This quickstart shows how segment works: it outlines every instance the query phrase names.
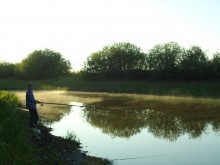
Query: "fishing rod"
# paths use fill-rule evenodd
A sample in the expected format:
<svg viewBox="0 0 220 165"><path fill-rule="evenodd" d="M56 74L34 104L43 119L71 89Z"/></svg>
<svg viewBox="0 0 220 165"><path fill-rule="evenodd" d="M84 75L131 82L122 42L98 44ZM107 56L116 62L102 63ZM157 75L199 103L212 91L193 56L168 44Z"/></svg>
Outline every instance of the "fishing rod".
<svg viewBox="0 0 220 165"><path fill-rule="evenodd" d="M59 103L45 102L39 102L39 104L44 105L42 104L47 104L58 105L71 106L85 107L89 107L86 105L75 105L71 104Z"/></svg>
<svg viewBox="0 0 220 165"><path fill-rule="evenodd" d="M122 111L126 112L135 113L130 111L125 110L113 109L104 107L100 107L93 105L81 105L71 104L61 103L47 102L39 102L39 105L40 103L42 107L44 103L45 104L56 105L67 106L71 106L72 107L73 106L88 108L95 110L97 109L102 110L107 110L117 112L121 112Z"/></svg>
<svg viewBox="0 0 220 165"><path fill-rule="evenodd" d="M111 109L104 107L98 107L94 105L88 105L90 106L86 105L81 105L71 104L61 103L47 102L40 102L40 104L45 104L58 105L71 106L72 107L73 106L82 107L95 109L110 110L119 111L115 109Z"/></svg>

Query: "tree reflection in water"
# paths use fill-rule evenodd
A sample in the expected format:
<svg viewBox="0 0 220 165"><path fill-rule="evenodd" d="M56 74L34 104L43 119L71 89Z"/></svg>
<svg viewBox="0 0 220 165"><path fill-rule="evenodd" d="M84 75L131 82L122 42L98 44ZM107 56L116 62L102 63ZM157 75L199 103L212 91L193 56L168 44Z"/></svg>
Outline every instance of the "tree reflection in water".
<svg viewBox="0 0 220 165"><path fill-rule="evenodd" d="M116 109L113 111L108 109L104 110L84 109L84 116L88 122L92 125L101 129L104 133L108 134L113 137L118 137L129 138L134 135L141 132L145 127L150 132L156 137L166 139L173 141L177 140L177 138L187 133L190 138L197 138L201 136L206 131L208 126L211 126L213 131L218 132L220 131L220 109L218 106L204 103L203 102L199 103L198 102L190 104L184 103L179 102L174 104L171 102L152 102L148 104L139 102L134 103L131 107L129 101L123 102L123 100L120 100L122 106L123 105L124 109L117 109L117 106L111 106ZM101 102L95 104L101 107L101 106L110 105L108 100L104 100ZM147 107L146 109L143 109L143 105ZM136 107L136 109L132 108Z"/></svg>

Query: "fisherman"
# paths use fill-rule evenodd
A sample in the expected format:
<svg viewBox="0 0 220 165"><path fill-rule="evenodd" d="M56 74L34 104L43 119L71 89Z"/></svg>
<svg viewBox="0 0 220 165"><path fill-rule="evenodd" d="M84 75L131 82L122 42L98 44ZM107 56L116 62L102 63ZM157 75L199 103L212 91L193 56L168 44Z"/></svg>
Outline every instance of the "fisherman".
<svg viewBox="0 0 220 165"><path fill-rule="evenodd" d="M29 123L31 127L36 127L39 119L38 116L37 108L36 104L41 102L37 100L36 101L33 93L33 91L32 91L35 86L35 84L33 83L28 83L28 90L26 92L26 108L29 109Z"/></svg>

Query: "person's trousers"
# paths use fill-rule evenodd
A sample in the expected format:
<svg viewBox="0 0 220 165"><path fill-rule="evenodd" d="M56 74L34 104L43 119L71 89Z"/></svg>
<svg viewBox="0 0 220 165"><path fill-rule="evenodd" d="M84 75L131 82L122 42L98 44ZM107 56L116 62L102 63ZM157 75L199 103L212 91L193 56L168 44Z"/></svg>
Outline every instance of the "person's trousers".
<svg viewBox="0 0 220 165"><path fill-rule="evenodd" d="M38 116L38 114L36 108L32 108L34 109L29 109L29 114L30 112L29 118L29 122L30 126L33 126L37 124L39 119Z"/></svg>

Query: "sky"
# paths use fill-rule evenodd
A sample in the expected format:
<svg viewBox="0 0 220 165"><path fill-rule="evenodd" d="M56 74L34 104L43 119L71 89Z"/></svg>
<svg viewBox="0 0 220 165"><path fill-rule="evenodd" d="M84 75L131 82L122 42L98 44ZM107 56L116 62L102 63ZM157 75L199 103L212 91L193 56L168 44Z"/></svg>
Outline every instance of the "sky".
<svg viewBox="0 0 220 165"><path fill-rule="evenodd" d="M0 0L0 61L5 61L15 63L20 62L35 50L47 48L59 53L66 59L70 60L73 68L76 71L81 69L88 56L95 52L100 50L105 46L120 42L129 42L139 47L145 52L157 45L173 41L186 48L195 45L200 46L208 55L211 59L213 52L220 52L220 0L18 0Z"/></svg>

